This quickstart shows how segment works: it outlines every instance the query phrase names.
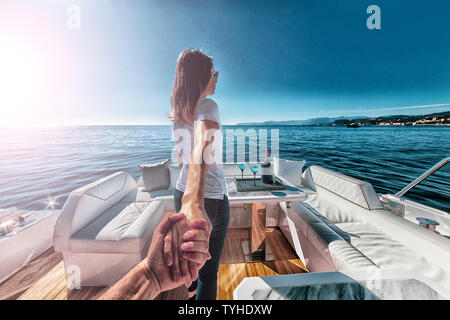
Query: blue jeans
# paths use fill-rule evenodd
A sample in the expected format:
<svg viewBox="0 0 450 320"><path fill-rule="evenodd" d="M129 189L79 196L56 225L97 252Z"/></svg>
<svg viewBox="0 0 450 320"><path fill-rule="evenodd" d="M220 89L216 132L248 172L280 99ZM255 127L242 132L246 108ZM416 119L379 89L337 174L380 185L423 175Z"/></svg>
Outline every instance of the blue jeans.
<svg viewBox="0 0 450 320"><path fill-rule="evenodd" d="M205 209L212 225L212 230L209 242L209 250L211 257L199 271L199 275L198 280L193 283L189 288L189 291L193 291L197 288L196 300L215 300L217 296L217 275L221 253L223 248L228 227L230 211L229 204L227 196L224 196L223 200L205 198L204 203ZM180 211L182 202L183 192L175 189L174 201L176 213Z"/></svg>

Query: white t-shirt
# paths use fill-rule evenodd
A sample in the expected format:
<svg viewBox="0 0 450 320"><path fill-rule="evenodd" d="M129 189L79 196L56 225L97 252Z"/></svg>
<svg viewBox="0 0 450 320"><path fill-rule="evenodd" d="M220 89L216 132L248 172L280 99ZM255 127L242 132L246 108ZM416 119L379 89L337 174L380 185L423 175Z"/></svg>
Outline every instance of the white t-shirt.
<svg viewBox="0 0 450 320"><path fill-rule="evenodd" d="M197 117L194 123L185 124L181 124L175 121L172 124L172 137L175 142L177 150L183 162L183 166L176 184L176 188L183 193L185 190L188 170L188 166L191 160L191 156L194 145L194 126L197 121L210 120L217 122L219 125L219 132L214 138L212 151L215 161L209 165L205 185L205 198L216 199L223 199L225 192L225 185L224 172L222 160L222 148L223 138L221 132L221 126L217 104L211 99L204 99L199 102ZM188 135L187 141L190 137L190 143L182 140L187 133Z"/></svg>

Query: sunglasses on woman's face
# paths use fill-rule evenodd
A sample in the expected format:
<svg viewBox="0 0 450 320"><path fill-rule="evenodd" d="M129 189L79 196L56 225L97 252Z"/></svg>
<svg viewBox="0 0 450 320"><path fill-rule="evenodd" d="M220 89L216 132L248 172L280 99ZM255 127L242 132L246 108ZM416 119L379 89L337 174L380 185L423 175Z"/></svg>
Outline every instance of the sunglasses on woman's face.
<svg viewBox="0 0 450 320"><path fill-rule="evenodd" d="M217 71L213 72L213 75L212 75L215 79L217 81L219 73L219 71Z"/></svg>

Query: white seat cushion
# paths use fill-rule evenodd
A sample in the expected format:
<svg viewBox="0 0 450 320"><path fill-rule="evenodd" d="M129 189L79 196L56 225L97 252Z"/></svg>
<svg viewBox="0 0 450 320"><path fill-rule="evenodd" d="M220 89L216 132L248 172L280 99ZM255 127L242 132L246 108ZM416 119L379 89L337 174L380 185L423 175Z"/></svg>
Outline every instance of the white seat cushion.
<svg viewBox="0 0 450 320"><path fill-rule="evenodd" d="M144 187L138 187L137 189L131 192L126 196L119 202L131 203L129 202L150 202L156 200L169 200L173 201L174 189L166 189L156 190L148 192L144 191Z"/></svg>
<svg viewBox="0 0 450 320"><path fill-rule="evenodd" d="M335 225L350 235L350 244L380 268L399 269L407 269L432 278L436 277L443 271L431 264L424 258L411 249L393 239L386 234L365 222L351 222L349 223L341 223ZM331 246L330 251L334 250Z"/></svg>
<svg viewBox="0 0 450 320"><path fill-rule="evenodd" d="M274 174L287 180L296 186L300 186L301 184L302 170L306 162L305 160L299 161L290 160L282 159L274 157L273 164L274 162Z"/></svg>
<svg viewBox="0 0 450 320"><path fill-rule="evenodd" d="M337 240L332 242L328 245L328 249L332 260L336 270L355 270L374 269L378 269L378 266L362 253L355 248L352 244L344 240Z"/></svg>
<svg viewBox="0 0 450 320"><path fill-rule="evenodd" d="M115 253L133 253L142 252L149 243L153 230L162 218L165 212L163 203L159 201L143 202L130 203L120 202L109 209L72 237L70 241L70 245L73 252L92 252Z"/></svg>
<svg viewBox="0 0 450 320"><path fill-rule="evenodd" d="M150 191L169 188L170 186L170 172L168 167L170 159L165 160L165 161L157 163L138 165L141 171L142 177L142 181L146 190L146 191Z"/></svg>
<svg viewBox="0 0 450 320"><path fill-rule="evenodd" d="M304 203L308 205L325 217L332 223L354 222L361 221L364 214L369 214L370 211L360 207L349 201L338 196L327 190L317 186L318 193L314 194L308 194L308 197Z"/></svg>

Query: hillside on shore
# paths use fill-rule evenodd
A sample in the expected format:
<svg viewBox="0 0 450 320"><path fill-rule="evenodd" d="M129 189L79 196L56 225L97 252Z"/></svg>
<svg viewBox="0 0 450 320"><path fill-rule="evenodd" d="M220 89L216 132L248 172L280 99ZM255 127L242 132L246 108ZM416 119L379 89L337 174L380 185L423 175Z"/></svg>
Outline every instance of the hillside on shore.
<svg viewBox="0 0 450 320"><path fill-rule="evenodd" d="M357 123L364 126L367 125L450 125L450 111L442 112L423 115L394 115L375 117L367 117L363 116L359 117L341 117L331 118L327 117L315 118L304 120L269 121L261 122L252 122L238 123L235 125L246 126L345 126L351 123Z"/></svg>

